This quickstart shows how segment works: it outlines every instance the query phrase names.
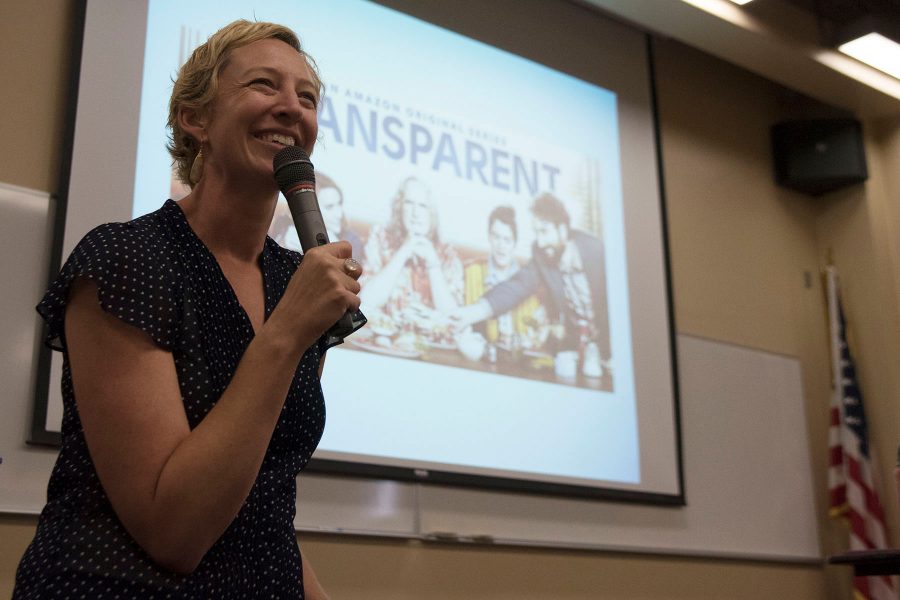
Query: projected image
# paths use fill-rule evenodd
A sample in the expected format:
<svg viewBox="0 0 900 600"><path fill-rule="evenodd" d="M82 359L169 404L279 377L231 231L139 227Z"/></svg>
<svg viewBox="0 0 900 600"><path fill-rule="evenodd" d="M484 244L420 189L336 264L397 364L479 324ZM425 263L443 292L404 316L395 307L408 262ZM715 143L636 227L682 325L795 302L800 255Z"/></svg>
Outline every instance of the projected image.
<svg viewBox="0 0 900 600"><path fill-rule="evenodd" d="M349 348L391 356L598 389L612 390L602 241L594 235L571 228L571 218L564 204L551 193L540 194L524 210L535 237L526 259L517 256L519 241L517 209L509 203L495 206L481 225L482 243L460 248L441 240L440 213L453 210L452 203L438 201L436 192L420 179L412 176L402 181L390 203L390 221L382 224L348 219L341 190L329 176L318 173L317 194L330 239L349 241L366 270L361 295L370 325L349 339ZM284 246L300 251L299 240L285 202L280 203L269 234Z"/></svg>
<svg viewBox="0 0 900 600"><path fill-rule="evenodd" d="M614 92L366 1L306 1L299 13L292 2L253 2L254 17L293 26L318 64L325 89L318 106L318 139L311 158L316 170L317 195L330 240L347 240L365 269L360 296L368 324L329 352L323 386L328 404L328 425L316 456L330 459L552 481L640 483L641 463L634 384L617 97ZM250 15L246 1L221 0L212 15L199 5L163 0L149 2L135 190L134 215L155 211L165 196L178 200L190 191L174 179L165 146L167 83L198 42L229 20ZM280 245L300 251L299 239L283 197L276 209L269 233Z"/></svg>

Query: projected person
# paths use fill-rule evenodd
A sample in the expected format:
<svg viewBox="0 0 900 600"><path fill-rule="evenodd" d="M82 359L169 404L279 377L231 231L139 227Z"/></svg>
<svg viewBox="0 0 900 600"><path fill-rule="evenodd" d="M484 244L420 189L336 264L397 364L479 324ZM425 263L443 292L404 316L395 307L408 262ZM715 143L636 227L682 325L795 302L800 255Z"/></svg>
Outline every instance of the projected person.
<svg viewBox="0 0 900 600"><path fill-rule="evenodd" d="M81 240L37 308L48 324L48 342L64 352L62 444L36 533L18 568L14 598L82 597L161 598L326 598L295 538L296 474L306 466L324 430L324 401L320 379L326 347L323 333L349 309L357 309L360 268L347 241L326 245L301 255L278 246L266 236L279 193L273 174L273 157L286 144L299 145L311 154L317 138L317 107L322 83L292 30L272 23L237 21L216 32L192 54L177 75L170 104L171 152L181 178L192 191L179 203L169 200L157 211L131 221L98 226Z"/></svg>
<svg viewBox="0 0 900 600"><path fill-rule="evenodd" d="M551 318L558 315L562 330L557 341L556 372L565 377L574 377L578 363L584 376L596 378L603 375L603 362L609 360L610 353L603 243L597 237L570 227L570 217L563 203L555 195L544 193L535 198L531 207L535 237L531 260L510 278L494 286L478 302L455 310L453 316L458 327L465 327L507 312L539 290L543 290Z"/></svg>
<svg viewBox="0 0 900 600"><path fill-rule="evenodd" d="M365 250L361 237L349 227L348 220L345 213L343 192L334 180L318 170L315 174L317 199L329 239L331 242L342 240L350 243L353 250L353 257L360 263L365 263ZM270 229L270 236L281 245L292 250L301 251L300 241L289 209L286 202L279 202Z"/></svg>
<svg viewBox="0 0 900 600"><path fill-rule="evenodd" d="M460 304L463 298L463 265L454 247L440 241L437 208L428 186L411 176L402 182L392 202L390 220L386 225L373 227L365 248L367 275L363 278L360 297L367 307L367 314L375 330L380 325L390 336L401 336L404 344L413 342L411 335L422 340L437 343L451 343L452 337L446 315Z"/></svg>
<svg viewBox="0 0 900 600"><path fill-rule="evenodd" d="M465 304L473 304L483 297L485 292L516 274L521 267L514 253L518 238L515 210L509 206L497 206L489 215L487 228L489 247L488 259L474 262L465 267ZM508 311L486 320L476 326L487 342L508 350L536 348L546 339L548 331L544 309L536 296L532 295L517 306Z"/></svg>

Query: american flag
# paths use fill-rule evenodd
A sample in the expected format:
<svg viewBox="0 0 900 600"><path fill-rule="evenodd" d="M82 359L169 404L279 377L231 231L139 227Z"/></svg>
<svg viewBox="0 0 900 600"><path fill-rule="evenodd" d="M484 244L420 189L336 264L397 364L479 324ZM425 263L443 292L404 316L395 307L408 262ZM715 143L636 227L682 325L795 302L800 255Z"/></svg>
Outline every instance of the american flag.
<svg viewBox="0 0 900 600"><path fill-rule="evenodd" d="M876 485L877 470L873 466L874 453L870 453L867 425L862 396L856 376L855 366L847 344L844 315L839 296L837 272L830 266L826 271L827 292L832 352L833 389L830 410L829 444L830 456L829 479L830 507L829 514L833 517L844 517L850 522L850 550L871 550L888 548L884 514ZM854 577L854 600L896 600L892 578L885 576L873 577Z"/></svg>

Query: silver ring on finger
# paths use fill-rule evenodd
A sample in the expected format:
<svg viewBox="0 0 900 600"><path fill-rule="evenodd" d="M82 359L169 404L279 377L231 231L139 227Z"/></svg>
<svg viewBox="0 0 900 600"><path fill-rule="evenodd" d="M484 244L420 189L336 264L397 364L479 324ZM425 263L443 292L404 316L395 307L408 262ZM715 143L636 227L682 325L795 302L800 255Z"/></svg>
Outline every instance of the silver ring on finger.
<svg viewBox="0 0 900 600"><path fill-rule="evenodd" d="M348 258L344 260L342 267L344 271L347 275L352 276L360 274L362 270L361 264L356 260L352 258Z"/></svg>

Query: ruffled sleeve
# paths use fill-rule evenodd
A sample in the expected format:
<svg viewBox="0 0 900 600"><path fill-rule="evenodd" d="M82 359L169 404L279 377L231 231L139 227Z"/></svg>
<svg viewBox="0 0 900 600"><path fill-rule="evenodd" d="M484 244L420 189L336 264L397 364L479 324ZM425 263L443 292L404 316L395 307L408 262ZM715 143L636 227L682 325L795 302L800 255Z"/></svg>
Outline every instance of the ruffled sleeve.
<svg viewBox="0 0 900 600"><path fill-rule="evenodd" d="M99 304L104 311L145 332L161 347L171 351L177 337L175 333L181 320L182 303L179 299L183 296L181 279L177 274L177 267L169 257L170 252L165 242L132 222L101 225L87 234L75 248L37 307L47 326L45 344L51 348L62 351L65 347L64 326L65 311L72 283L77 277L87 277L97 286Z"/></svg>

